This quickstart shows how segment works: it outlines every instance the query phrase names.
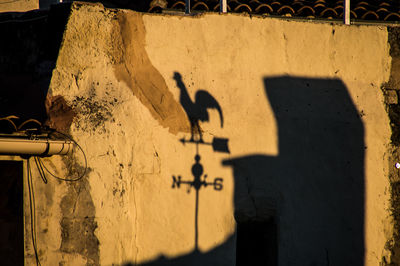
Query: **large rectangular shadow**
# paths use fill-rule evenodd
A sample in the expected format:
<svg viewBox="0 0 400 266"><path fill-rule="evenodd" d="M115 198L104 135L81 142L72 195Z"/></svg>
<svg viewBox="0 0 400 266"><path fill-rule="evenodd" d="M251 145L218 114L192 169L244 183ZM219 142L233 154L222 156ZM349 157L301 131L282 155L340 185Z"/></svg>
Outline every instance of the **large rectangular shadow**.
<svg viewBox="0 0 400 266"><path fill-rule="evenodd" d="M364 128L357 110L352 101L344 83L338 79L322 79L282 76L264 78L266 97L272 107L278 125L279 152L278 156L270 156L262 154L253 154L224 161L223 164L231 166L234 170L235 186L235 218L239 224L251 221L267 221L272 218L277 221L278 265L364 265Z"/></svg>

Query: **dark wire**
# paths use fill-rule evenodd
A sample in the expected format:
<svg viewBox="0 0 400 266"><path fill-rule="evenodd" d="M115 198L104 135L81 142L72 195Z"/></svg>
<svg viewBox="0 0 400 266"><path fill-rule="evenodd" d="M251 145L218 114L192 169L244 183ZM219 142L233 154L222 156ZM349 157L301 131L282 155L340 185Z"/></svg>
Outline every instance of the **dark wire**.
<svg viewBox="0 0 400 266"><path fill-rule="evenodd" d="M37 266L41 266L39 258L37 249L36 228L36 214L35 205L34 190L32 178L32 173L30 163L30 159L28 156L27 161L27 178L29 194L30 207L31 229L32 245L33 245L36 261ZM72 141L81 151L84 157L85 163L85 168L82 174L78 178L74 179L61 178L49 171L42 161L40 157L36 156L35 155L34 160L41 178L45 184L49 183L45 174L45 170L51 175L56 178L60 180L67 181L77 181L81 179L85 176L87 169L87 161L86 156L83 150L79 144L71 137L58 131L54 131L57 133L62 135Z"/></svg>
<svg viewBox="0 0 400 266"><path fill-rule="evenodd" d="M36 229L36 214L35 203L34 190L32 178L32 174L30 162L30 158L28 156L27 161L27 179L29 195L30 209L31 233L32 243L35 255L36 262L37 266L41 266L40 262L37 248ZM44 169L51 175L57 179L65 181L77 181L81 179L85 176L87 169L87 161L86 154L78 143L71 137L63 133L57 131L53 131L67 138L73 142L81 151L84 157L85 163L85 167L83 172L78 178L74 179L61 178L49 171L42 161L40 157L36 156L35 155L34 160L41 178L46 185L48 182ZM21 126L31 121L29 120L24 123ZM9 122L13 123L12 121L8 120Z"/></svg>
<svg viewBox="0 0 400 266"><path fill-rule="evenodd" d="M49 16L47 15L45 15L40 17L28 19L13 19L4 21L0 21L0 24L7 23L21 23L34 21L46 18Z"/></svg>
<svg viewBox="0 0 400 266"><path fill-rule="evenodd" d="M43 169L47 171L50 175L59 180L64 181L72 182L77 181L83 178L85 175L87 171L87 160L86 155L84 151L78 143L71 137L65 134L58 131L53 131L67 138L73 142L81 151L83 155L85 163L84 171L83 172L78 178L72 179L64 178L57 176L50 171L48 169L43 162L40 157L35 157L35 162L37 158L38 169L39 167L39 165L42 171L41 176L43 172L43 174L42 178L45 183L47 183L47 180L45 176L44 177L44 173Z"/></svg>
<svg viewBox="0 0 400 266"><path fill-rule="evenodd" d="M38 169L40 175L44 183L47 184L48 181L47 180L45 173L41 164L43 162L41 162L39 157L34 157L35 162Z"/></svg>
<svg viewBox="0 0 400 266"><path fill-rule="evenodd" d="M29 158L27 160L27 177L29 194L30 208L31 232L32 242L34 250L36 261L37 266L41 266L41 264L39 258L37 249L36 234L36 224L35 205L34 190L32 180L32 175Z"/></svg>

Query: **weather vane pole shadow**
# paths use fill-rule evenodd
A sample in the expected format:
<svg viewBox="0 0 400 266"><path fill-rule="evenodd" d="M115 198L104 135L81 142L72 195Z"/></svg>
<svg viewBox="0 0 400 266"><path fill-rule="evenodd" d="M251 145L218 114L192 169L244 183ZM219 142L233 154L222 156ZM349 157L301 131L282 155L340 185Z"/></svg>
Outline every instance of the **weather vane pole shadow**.
<svg viewBox="0 0 400 266"><path fill-rule="evenodd" d="M203 165L200 163L201 157L199 154L199 145L211 146L214 152L219 152L230 153L228 146L228 139L213 137L212 142L204 142L200 126L198 121L209 121L209 115L206 109L213 108L217 108L221 122L221 127L223 127L223 118L222 111L217 101L208 92L201 90L196 93L196 101L193 103L190 97L179 73L175 71L174 77L181 92L180 97L180 101L189 119L191 127L191 138L188 140L184 138L180 139L180 141L183 145L188 144L195 144L196 148L196 152L191 170L193 177L192 181L184 180L183 181L181 176L172 176L172 188L180 188L180 184L186 184L188 187L188 194L193 186L195 190L195 251L198 251L198 221L199 199L199 190L203 187L212 186L214 190L219 191L223 189L223 179L220 177L216 177L212 182L208 182L207 179L208 175L204 173ZM194 137L197 132L198 138Z"/></svg>

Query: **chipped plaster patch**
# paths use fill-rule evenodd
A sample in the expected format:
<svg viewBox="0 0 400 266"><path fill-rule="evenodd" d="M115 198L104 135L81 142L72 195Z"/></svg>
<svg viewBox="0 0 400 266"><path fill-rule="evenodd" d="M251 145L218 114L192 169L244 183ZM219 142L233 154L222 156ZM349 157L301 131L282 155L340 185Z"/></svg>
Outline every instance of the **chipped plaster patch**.
<svg viewBox="0 0 400 266"><path fill-rule="evenodd" d="M152 64L145 49L145 41L146 31L141 14L132 12L120 12L118 15L118 23L115 30L120 32L122 51L124 58L121 63L114 66L115 74L118 80L125 82L135 95L149 110L152 115L163 127L167 127L171 133L175 134L179 132L189 132L189 125L187 117L182 107L174 98L172 94L169 90L163 77L159 72Z"/></svg>
<svg viewBox="0 0 400 266"><path fill-rule="evenodd" d="M46 123L49 127L53 128L61 132L67 132L69 129L76 114L61 95L53 96L48 95L46 102L46 107L48 119Z"/></svg>

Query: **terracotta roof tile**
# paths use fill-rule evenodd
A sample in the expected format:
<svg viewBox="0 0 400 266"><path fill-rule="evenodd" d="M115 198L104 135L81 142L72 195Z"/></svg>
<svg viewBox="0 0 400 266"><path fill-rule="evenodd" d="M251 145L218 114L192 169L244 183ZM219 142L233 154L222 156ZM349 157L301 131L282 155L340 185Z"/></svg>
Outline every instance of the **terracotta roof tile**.
<svg viewBox="0 0 400 266"><path fill-rule="evenodd" d="M227 6L228 12L244 12L252 14L269 15L314 18L337 19L342 19L343 13L343 0L252 0L227 0ZM377 0L351 0L351 18L372 21L396 21L400 22L400 1L394 0L387 0L383 1ZM218 0L191 0L191 9L195 11L200 11L219 12L220 5ZM185 0L163 0L167 2L167 9L178 10L184 11L185 7ZM165 8L158 6L153 6L147 10L150 12L159 12Z"/></svg>
<svg viewBox="0 0 400 266"><path fill-rule="evenodd" d="M325 8L320 14L321 17L326 18L335 18L339 17L339 15L337 11L335 9L328 7L329 8Z"/></svg>
<svg viewBox="0 0 400 266"><path fill-rule="evenodd" d="M192 10L199 10L208 11L210 10L208 6L208 5L201 1L198 1L194 3L192 7Z"/></svg>

